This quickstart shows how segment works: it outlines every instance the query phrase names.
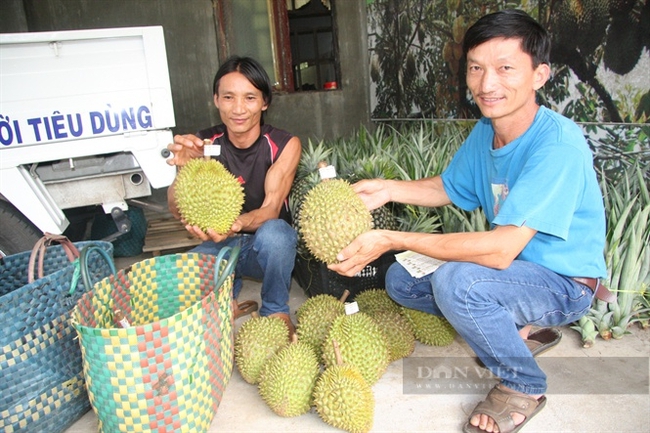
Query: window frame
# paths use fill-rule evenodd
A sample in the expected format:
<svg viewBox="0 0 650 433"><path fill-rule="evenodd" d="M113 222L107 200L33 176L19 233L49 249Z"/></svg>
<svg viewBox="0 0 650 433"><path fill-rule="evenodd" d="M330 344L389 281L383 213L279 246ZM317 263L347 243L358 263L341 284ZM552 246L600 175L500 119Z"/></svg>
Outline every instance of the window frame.
<svg viewBox="0 0 650 433"><path fill-rule="evenodd" d="M270 15L271 33L270 37L273 54L274 73L275 79L271 78L275 91L285 93L298 93L302 91L295 88L289 19L286 0L266 0ZM229 41L235 40L236 34L232 21L232 2L238 0L212 0L218 49L219 63L223 63L233 54L231 45ZM334 66L336 81L340 83L340 60L338 54L338 32L336 20L335 5L332 3L332 30L334 57Z"/></svg>
<svg viewBox="0 0 650 433"><path fill-rule="evenodd" d="M270 37L273 50L274 75L276 79L272 79L274 90L282 92L294 92L294 83L292 65L288 15L285 0L266 0L271 16L271 33ZM217 36L219 63L225 62L232 54L230 41L235 39L235 30L232 24L232 11L231 2L236 0L212 0L214 13L215 27L215 32Z"/></svg>

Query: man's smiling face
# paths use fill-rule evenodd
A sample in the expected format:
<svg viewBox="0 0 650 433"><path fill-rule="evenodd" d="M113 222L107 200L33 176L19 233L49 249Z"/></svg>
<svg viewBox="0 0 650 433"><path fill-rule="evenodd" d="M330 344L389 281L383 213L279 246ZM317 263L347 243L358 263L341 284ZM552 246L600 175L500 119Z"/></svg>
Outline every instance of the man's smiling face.
<svg viewBox="0 0 650 433"><path fill-rule="evenodd" d="M467 54L467 85L472 94L474 100L484 116L493 120L504 119L516 120L524 113L528 112L532 107L536 107L535 93L545 82L547 78L548 65L540 64L537 68L533 68L533 61L531 56L522 50L520 39L493 38L469 50Z"/></svg>

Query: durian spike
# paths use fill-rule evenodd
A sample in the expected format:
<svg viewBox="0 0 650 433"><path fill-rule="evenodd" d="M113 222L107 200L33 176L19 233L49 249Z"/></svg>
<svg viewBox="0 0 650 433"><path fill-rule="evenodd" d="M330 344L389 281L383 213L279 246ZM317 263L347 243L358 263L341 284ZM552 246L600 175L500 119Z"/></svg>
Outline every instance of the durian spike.
<svg viewBox="0 0 650 433"><path fill-rule="evenodd" d="M343 362L341 354L339 345L337 341L333 339L332 342L334 350L336 362L338 366L343 365Z"/></svg>
<svg viewBox="0 0 650 433"><path fill-rule="evenodd" d="M340 299L339 299L341 303L345 303L346 299L349 297L350 293L351 292L347 289L345 289Z"/></svg>

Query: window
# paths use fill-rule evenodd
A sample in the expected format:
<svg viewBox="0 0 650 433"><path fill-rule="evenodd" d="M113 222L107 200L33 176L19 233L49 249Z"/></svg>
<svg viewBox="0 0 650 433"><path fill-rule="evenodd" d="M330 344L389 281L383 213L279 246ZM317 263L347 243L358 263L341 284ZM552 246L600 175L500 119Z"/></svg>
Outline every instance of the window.
<svg viewBox="0 0 650 433"><path fill-rule="evenodd" d="M333 7L331 0L287 0L287 4L292 60L292 65L295 90L313 90L333 88L339 81L337 47L334 28Z"/></svg>
<svg viewBox="0 0 650 433"><path fill-rule="evenodd" d="M255 57L263 65L269 74L276 90L289 92L338 88L341 81L339 63L334 4L334 0L213 0L219 46L220 62L233 54Z"/></svg>

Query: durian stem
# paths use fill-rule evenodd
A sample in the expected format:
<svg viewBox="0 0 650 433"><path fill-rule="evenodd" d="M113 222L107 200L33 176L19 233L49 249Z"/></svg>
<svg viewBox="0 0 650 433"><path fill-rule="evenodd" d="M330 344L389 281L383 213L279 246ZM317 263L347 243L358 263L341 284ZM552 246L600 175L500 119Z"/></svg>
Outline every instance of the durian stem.
<svg viewBox="0 0 650 433"><path fill-rule="evenodd" d="M340 348L338 343L336 340L332 340L332 342L334 349L335 357L337 365L343 365L343 362L342 357L340 352Z"/></svg>
<svg viewBox="0 0 650 433"><path fill-rule="evenodd" d="M297 333L293 333L291 336L291 342L292 344L296 344L298 342L298 338Z"/></svg>
<svg viewBox="0 0 650 433"><path fill-rule="evenodd" d="M340 299L339 299L341 303L345 303L346 299L349 297L350 293L351 292L347 289L346 288L342 295Z"/></svg>
<svg viewBox="0 0 650 433"><path fill-rule="evenodd" d="M319 171L320 173L320 170L325 168L329 166L329 164L325 161L321 161L317 164L317 168ZM323 178L322 172L321 175L321 182L325 182L330 180L330 178L329 177Z"/></svg>
<svg viewBox="0 0 650 433"><path fill-rule="evenodd" d="M211 145L212 143L213 142L209 139L204 139L203 142L204 146L207 145ZM209 155L204 155L204 160L210 160L211 158L211 156Z"/></svg>
<svg viewBox="0 0 650 433"><path fill-rule="evenodd" d="M256 311L255 311L251 313L251 318L255 318L260 317L258 312Z"/></svg>

